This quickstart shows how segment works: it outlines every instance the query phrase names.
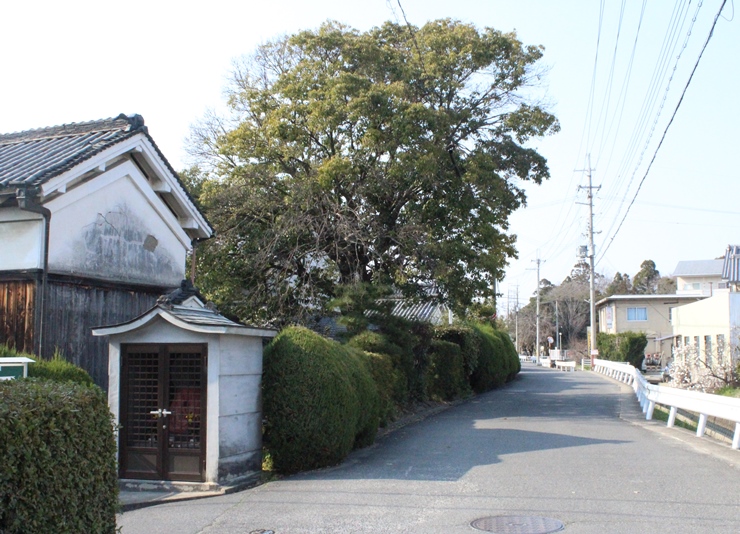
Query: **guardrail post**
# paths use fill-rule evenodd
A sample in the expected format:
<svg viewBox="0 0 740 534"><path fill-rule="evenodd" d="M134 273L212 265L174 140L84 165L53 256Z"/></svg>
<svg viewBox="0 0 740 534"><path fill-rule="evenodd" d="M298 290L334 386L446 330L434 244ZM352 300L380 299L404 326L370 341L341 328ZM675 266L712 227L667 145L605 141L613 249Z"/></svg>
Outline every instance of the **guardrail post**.
<svg viewBox="0 0 740 534"><path fill-rule="evenodd" d="M668 418L667 427L671 428L674 427L677 413L677 407L671 407L670 410Z"/></svg>
<svg viewBox="0 0 740 534"><path fill-rule="evenodd" d="M652 420L653 415L655 406L655 402L654 401L650 401L648 405L647 413L646 416L646 420Z"/></svg>
<svg viewBox="0 0 740 534"><path fill-rule="evenodd" d="M700 414L696 433L697 437L703 437L703 436L705 432L707 420L707 415L705 414Z"/></svg>

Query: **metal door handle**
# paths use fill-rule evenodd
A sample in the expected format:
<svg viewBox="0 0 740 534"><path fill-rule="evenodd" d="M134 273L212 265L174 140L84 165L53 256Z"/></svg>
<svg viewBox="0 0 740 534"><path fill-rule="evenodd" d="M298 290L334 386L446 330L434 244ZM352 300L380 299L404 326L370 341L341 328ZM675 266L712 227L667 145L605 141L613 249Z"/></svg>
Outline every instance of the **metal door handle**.
<svg viewBox="0 0 740 534"><path fill-rule="evenodd" d="M172 412L167 410L168 409L162 409L161 411L161 415L165 417L172 414Z"/></svg>
<svg viewBox="0 0 740 534"><path fill-rule="evenodd" d="M153 415L156 415L158 418L162 416L162 409L159 409L155 410L148 412Z"/></svg>

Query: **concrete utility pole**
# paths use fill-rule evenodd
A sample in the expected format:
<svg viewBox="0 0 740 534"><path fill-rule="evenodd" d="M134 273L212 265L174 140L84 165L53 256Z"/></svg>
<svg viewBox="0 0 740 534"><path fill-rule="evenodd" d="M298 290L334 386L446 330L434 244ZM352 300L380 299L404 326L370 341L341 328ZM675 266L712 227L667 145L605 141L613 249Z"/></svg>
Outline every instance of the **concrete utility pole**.
<svg viewBox="0 0 740 534"><path fill-rule="evenodd" d="M600 186L592 187L592 171L589 154L588 159L588 187L579 186L579 189L586 189L589 209L589 223L588 227L589 241L589 248L588 253L590 268L590 347L591 364L593 368L594 359L597 354L595 318L595 283L594 260L595 253L593 237L594 232L593 225L593 189L600 189Z"/></svg>
<svg viewBox="0 0 740 534"><path fill-rule="evenodd" d="M561 349L559 338L559 320L558 305L558 301L555 301L555 308L556 330L556 349L558 350L558 354Z"/></svg>
<svg viewBox="0 0 740 534"><path fill-rule="evenodd" d="M535 351L537 364L541 363L540 362L540 266L542 259L541 261L538 257L535 261L537 265L537 280L536 303L536 346Z"/></svg>

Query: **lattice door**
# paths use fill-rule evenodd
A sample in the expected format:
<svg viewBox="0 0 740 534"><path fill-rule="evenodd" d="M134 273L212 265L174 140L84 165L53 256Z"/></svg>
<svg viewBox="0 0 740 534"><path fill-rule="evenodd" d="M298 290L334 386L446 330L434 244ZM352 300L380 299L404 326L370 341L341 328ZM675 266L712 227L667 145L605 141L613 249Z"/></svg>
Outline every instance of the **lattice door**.
<svg viewBox="0 0 740 534"><path fill-rule="evenodd" d="M120 466L122 478L202 481L205 467L205 431L206 347L202 345L171 344L167 345L122 345L122 362Z"/></svg>

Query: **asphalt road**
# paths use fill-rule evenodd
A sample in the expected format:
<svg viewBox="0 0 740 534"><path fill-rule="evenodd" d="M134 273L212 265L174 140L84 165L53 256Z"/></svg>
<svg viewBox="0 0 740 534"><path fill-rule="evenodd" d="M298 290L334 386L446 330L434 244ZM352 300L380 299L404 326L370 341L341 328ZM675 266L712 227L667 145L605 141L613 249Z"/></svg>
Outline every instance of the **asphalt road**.
<svg viewBox="0 0 740 534"><path fill-rule="evenodd" d="M525 364L521 375L506 387L479 396L412 425L397 430L370 447L353 453L342 465L282 479L235 494L157 506L126 512L118 520L124 534L154 533L175 534L276 533L475 533L471 521L488 517L480 526L504 525L503 533L548 532L544 517L562 523L567 533L740 533L740 452L678 428L668 429L660 421L645 422L630 388L590 372L565 373ZM497 516L522 516L525 520L503 521Z"/></svg>

